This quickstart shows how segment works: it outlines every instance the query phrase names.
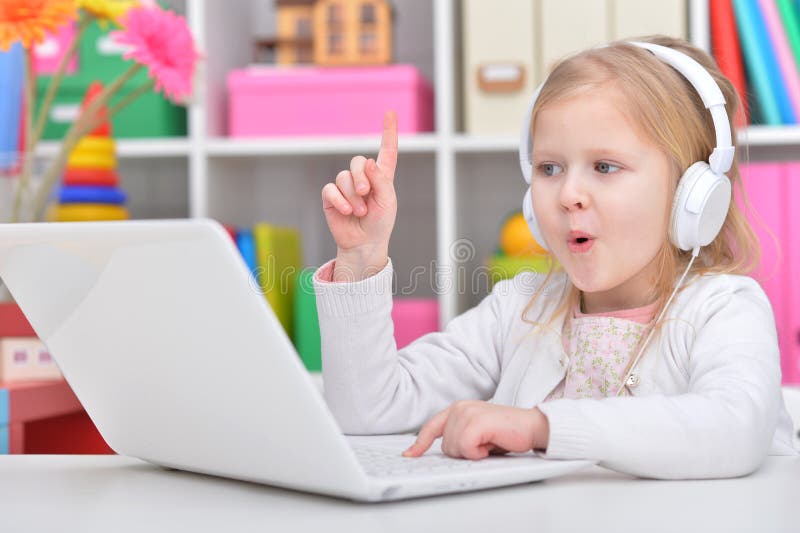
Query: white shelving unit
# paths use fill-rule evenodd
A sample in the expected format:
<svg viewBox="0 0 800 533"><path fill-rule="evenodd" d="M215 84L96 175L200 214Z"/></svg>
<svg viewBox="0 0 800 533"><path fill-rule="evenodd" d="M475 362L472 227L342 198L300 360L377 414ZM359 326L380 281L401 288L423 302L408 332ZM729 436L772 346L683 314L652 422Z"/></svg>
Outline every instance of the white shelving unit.
<svg viewBox="0 0 800 533"><path fill-rule="evenodd" d="M185 14L207 59L200 72L198 96L189 111L189 133L186 139L124 140L117 143L123 187L130 193L133 217L211 217L236 225L250 225L260 220L296 226L302 231L305 262L310 266L319 265L336 253L321 211L320 189L357 154L374 155L379 145L380 123L374 136L235 139L226 137L226 74L251 62L253 36L269 32L271 0L240 0L234 4L212 0L176 0L172 3ZM414 63L434 84L436 96L436 132L400 137L400 157L396 181L400 210L390 249L397 272L396 289L400 295L438 296L442 324L478 301L488 290L480 278L472 279L477 267L494 251L501 219L518 207L524 190L518 167L516 137L473 137L458 131L460 108L460 44L458 40L459 0L403 0L394 2L396 15L395 40L397 62ZM798 158L800 127L750 127L742 136L750 145L750 159ZM708 50L707 2L691 0L689 8L692 42ZM48 156L56 147L45 144L41 152Z"/></svg>
<svg viewBox="0 0 800 533"><path fill-rule="evenodd" d="M116 145L118 158L126 159L131 158L187 157L191 150L191 144L188 139L178 138L165 138L161 139L136 139L117 141ZM55 156L59 147L58 143L52 142L42 142L38 148L38 155L45 158Z"/></svg>

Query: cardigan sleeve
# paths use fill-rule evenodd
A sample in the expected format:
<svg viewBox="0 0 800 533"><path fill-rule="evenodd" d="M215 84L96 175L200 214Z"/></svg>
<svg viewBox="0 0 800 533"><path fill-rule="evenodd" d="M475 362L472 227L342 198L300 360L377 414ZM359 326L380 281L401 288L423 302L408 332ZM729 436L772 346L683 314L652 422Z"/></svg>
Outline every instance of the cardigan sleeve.
<svg viewBox="0 0 800 533"><path fill-rule="evenodd" d="M345 433L354 434L381 434L415 431L434 414L454 401L464 399L489 399L493 394L500 376L501 332L500 307L491 294L474 308L450 321L444 331L425 335L398 351L396 347L391 316L393 271L390 260L385 268L373 276L354 283L332 283L327 281L325 274L330 271L330 263L321 267L314 279L320 325L324 394L329 407Z"/></svg>
<svg viewBox="0 0 800 533"><path fill-rule="evenodd" d="M569 459L588 458L615 470L644 477L661 478L713 478L745 475L757 469L767 454L774 436L781 407L781 370L774 318L768 299L754 280L741 278L747 280L702 301L694 323L699 325L689 353L689 387L685 393L673 396L622 397L599 400L557 400L539 405L550 422L550 440L545 457ZM652 356L668 356L657 351Z"/></svg>

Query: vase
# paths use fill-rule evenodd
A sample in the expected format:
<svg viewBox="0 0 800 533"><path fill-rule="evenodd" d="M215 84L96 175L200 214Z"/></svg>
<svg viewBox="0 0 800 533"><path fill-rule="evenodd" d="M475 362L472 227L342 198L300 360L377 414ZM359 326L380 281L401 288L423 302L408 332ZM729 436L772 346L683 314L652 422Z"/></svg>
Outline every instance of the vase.
<svg viewBox="0 0 800 533"><path fill-rule="evenodd" d="M0 304L13 302L14 300L10 292L0 278Z"/></svg>
<svg viewBox="0 0 800 533"><path fill-rule="evenodd" d="M34 158L31 164L31 178L26 193L21 196L16 220L14 220L14 206L20 181L21 159L19 154L13 154L3 153L0 159L0 223L23 222L30 222L36 220L33 203L36 192L41 185L40 177L45 167L46 162L41 158ZM13 301L11 294L0 278L0 303Z"/></svg>
<svg viewBox="0 0 800 533"><path fill-rule="evenodd" d="M12 207L16 181L16 177L0 175L0 221L7 222L10 216ZM10 293L0 277L0 303L4 303L13 301Z"/></svg>

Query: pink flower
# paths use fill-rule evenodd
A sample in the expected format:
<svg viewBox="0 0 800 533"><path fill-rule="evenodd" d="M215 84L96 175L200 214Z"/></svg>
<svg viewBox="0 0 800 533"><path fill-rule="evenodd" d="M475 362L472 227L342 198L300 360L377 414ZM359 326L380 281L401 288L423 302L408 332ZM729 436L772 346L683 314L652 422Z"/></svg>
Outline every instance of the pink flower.
<svg viewBox="0 0 800 533"><path fill-rule="evenodd" d="M194 41L190 31L183 18L169 11L156 7L139 6L130 9L120 22L123 30L114 33L114 38L119 44L128 45L131 49L124 54L125 59L132 59L148 68L150 76L155 80L155 89L164 93L171 101L180 102L191 95L193 76L198 55L194 47Z"/></svg>

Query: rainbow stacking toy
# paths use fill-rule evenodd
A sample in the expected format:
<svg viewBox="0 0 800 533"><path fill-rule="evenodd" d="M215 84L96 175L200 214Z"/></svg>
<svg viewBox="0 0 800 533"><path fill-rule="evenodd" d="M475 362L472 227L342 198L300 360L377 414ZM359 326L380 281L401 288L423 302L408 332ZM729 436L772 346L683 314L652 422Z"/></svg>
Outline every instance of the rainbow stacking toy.
<svg viewBox="0 0 800 533"><path fill-rule="evenodd" d="M47 220L60 222L114 220L125 220L130 218L125 206L126 195L118 186L119 179L116 170L115 144L111 134L111 126L107 116L107 109L101 111L105 116L101 125L84 138L80 140L69 156L56 201L48 210ZM99 82L94 82L87 90L82 106L84 109L104 88Z"/></svg>

